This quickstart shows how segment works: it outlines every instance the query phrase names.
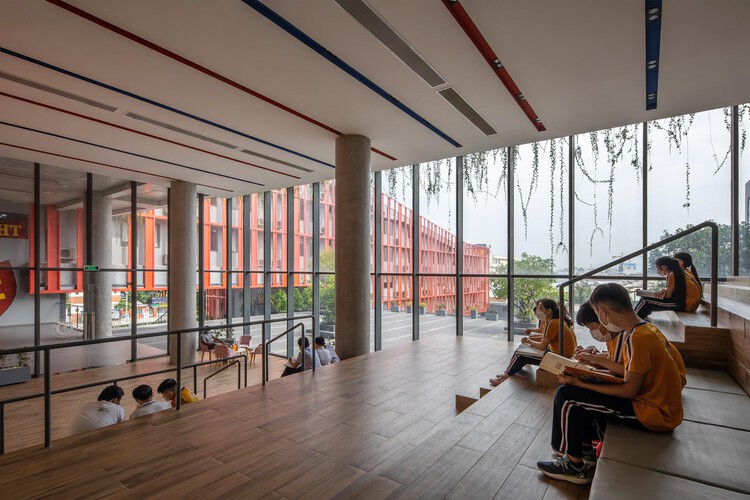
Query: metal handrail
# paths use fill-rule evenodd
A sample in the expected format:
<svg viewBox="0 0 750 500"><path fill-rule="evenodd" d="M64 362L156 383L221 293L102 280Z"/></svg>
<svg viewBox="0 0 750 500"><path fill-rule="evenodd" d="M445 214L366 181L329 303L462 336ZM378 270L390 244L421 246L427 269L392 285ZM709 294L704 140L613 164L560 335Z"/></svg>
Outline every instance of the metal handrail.
<svg viewBox="0 0 750 500"><path fill-rule="evenodd" d="M69 342L41 346L25 347L4 350L0 350L0 356L28 352L43 352L44 384L44 393L33 397L44 397L44 444L46 448L51 447L51 397L53 393L51 386L50 360L52 351L60 349L127 341L166 336L177 336L177 359L176 368L165 371L176 371L176 381L178 387L182 387L182 335L186 333L196 333L216 328L216 325L127 336ZM225 328L229 327L233 328L257 325L262 325L297 319L313 318L313 333L315 329L315 315L305 315L292 318L280 318L218 325ZM0 401L0 441L4 433L4 408L5 402ZM102 384L101 381L94 384L87 384L77 387L55 390L54 394L76 390ZM137 378L150 375L151 374L138 374L133 376L125 377L119 379ZM178 411L181 406L181 399L176 397L175 407ZM264 355L264 371L267 375L267 357ZM192 363L183 367L193 367ZM200 364L209 364L214 361L210 361Z"/></svg>
<svg viewBox="0 0 750 500"><path fill-rule="evenodd" d="M705 228L711 228L711 279L710 283L711 293L710 323L712 327L717 327L717 299L718 283L717 279L718 269L718 225L710 220L679 232L674 235L617 259L597 268L559 284L559 300L560 308L564 301L564 292L565 288L575 283L595 275L615 265L622 263L687 235ZM559 324L559 334L560 350L561 356L564 352L564 322L561 317Z"/></svg>
<svg viewBox="0 0 750 500"><path fill-rule="evenodd" d="M241 366L239 360L235 359L232 360L225 366L204 378L203 385L204 392L203 397L205 400L207 397L207 381L211 378L233 366L236 365L238 369L237 375L238 377L238 391L241 387ZM245 365L247 368L247 359L245 355L231 356L234 357L245 357ZM222 362L227 361L227 358L217 360L218 362Z"/></svg>
<svg viewBox="0 0 750 500"><path fill-rule="evenodd" d="M271 343L283 337L286 337L289 333L293 333L296 329L301 327L301 338L305 338L305 323L299 322L286 330L265 342L263 352L263 377L262 384L264 387L269 379L269 369L268 356L273 354L270 353L270 347ZM315 321L313 315L308 315L313 318L313 321L311 349L312 355L312 371L315 372L315 357L318 356L314 347L315 331ZM302 370L304 373L305 367L305 363L304 348L300 351L302 352L301 361ZM297 319L305 319L307 316L294 318Z"/></svg>

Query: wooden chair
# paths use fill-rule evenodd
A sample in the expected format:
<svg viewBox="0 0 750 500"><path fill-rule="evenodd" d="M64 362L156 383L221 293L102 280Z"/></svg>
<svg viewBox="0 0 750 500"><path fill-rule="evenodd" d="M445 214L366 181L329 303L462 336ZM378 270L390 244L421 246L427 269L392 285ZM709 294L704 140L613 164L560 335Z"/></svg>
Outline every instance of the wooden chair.
<svg viewBox="0 0 750 500"><path fill-rule="evenodd" d="M240 338L238 345L238 348L243 349L250 351L252 346L252 335L242 335Z"/></svg>
<svg viewBox="0 0 750 500"><path fill-rule="evenodd" d="M206 353L210 354L209 355L209 360L212 360L212 352L206 344L200 343L199 344L199 345L201 353L201 362L203 362L205 354Z"/></svg>
<svg viewBox="0 0 750 500"><path fill-rule="evenodd" d="M217 360L223 360L227 362L236 355L235 351L229 347L223 344L217 344L214 350Z"/></svg>
<svg viewBox="0 0 750 500"><path fill-rule="evenodd" d="M249 351L248 351L250 355L250 365L254 364L256 354L257 355L261 355L262 357L264 350L264 344L260 343L253 349Z"/></svg>

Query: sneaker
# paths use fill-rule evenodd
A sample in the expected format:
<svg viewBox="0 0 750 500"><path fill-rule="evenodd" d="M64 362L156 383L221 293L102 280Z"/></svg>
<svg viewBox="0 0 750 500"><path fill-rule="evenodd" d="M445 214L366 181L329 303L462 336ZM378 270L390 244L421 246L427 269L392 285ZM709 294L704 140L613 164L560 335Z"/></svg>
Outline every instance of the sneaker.
<svg viewBox="0 0 750 500"><path fill-rule="evenodd" d="M589 484L592 480L592 476L587 465L581 464L580 468L575 467L566 456L550 462L538 462L536 467L547 476L554 479L562 480L581 485Z"/></svg>
<svg viewBox="0 0 750 500"><path fill-rule="evenodd" d="M596 455L596 448L592 448L588 450L583 450L582 455L582 459L584 463L589 467L596 467L597 460Z"/></svg>

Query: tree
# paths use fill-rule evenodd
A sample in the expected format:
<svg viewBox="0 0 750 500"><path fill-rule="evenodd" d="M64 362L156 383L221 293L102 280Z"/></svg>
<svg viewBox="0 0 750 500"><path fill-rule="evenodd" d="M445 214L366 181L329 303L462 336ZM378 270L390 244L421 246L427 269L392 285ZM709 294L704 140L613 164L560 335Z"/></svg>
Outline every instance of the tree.
<svg viewBox="0 0 750 500"><path fill-rule="evenodd" d="M331 324L335 323L336 309L336 298L335 275L323 275L320 281L320 314L323 321ZM329 249L322 252L320 256L320 269L334 269L335 257L334 250Z"/></svg>
<svg viewBox="0 0 750 500"><path fill-rule="evenodd" d="M312 310L312 286L305 286L307 287L295 288L294 291L294 312L306 312Z"/></svg>
<svg viewBox="0 0 750 500"><path fill-rule="evenodd" d="M693 258L693 262L701 278L710 278L711 250L711 232L708 228L693 233L689 234L650 252L648 256L649 269L653 271L656 259L662 256L670 256L679 251L689 252ZM731 261L732 257L731 236L731 227L726 224L718 224L719 230L718 257L718 276L723 277L731 275ZM745 222L740 222L740 264L739 275L745 275L750 274L750 229L750 225ZM662 231L661 239L667 238L680 232L684 228L677 228L672 232ZM684 229L690 229L693 225L687 225Z"/></svg>
<svg viewBox="0 0 750 500"><path fill-rule="evenodd" d="M271 313L283 313L287 312L287 295L286 290L282 289L277 289L271 296Z"/></svg>
<svg viewBox="0 0 750 500"><path fill-rule="evenodd" d="M536 318L535 311L536 300L543 298L557 299L559 293L554 279L544 278L515 278L514 283L514 297L515 317L518 321L529 322L534 322ZM515 261L515 273L520 274L550 274L554 266L553 259L546 259L538 256L522 253L521 258ZM508 278L492 278L489 283L493 296L500 299L508 299ZM507 273L507 265L500 265L500 273Z"/></svg>

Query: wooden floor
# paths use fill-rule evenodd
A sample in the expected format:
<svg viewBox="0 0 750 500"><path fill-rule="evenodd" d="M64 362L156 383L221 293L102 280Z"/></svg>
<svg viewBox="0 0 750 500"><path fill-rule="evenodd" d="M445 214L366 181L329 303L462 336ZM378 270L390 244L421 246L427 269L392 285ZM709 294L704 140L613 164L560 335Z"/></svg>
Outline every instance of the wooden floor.
<svg viewBox="0 0 750 500"><path fill-rule="evenodd" d="M183 408L180 412L164 412L97 431L55 440L51 449L35 447L0 456L0 489L6 498L57 497L174 497L379 498L588 498L588 488L548 480L534 467L537 460L550 458L549 419L553 389L535 385L530 371L514 377L456 416L455 394L478 395L480 385L503 369L515 346L499 340L440 336L389 349L310 372L272 381L265 388L260 386L220 394Z"/></svg>

